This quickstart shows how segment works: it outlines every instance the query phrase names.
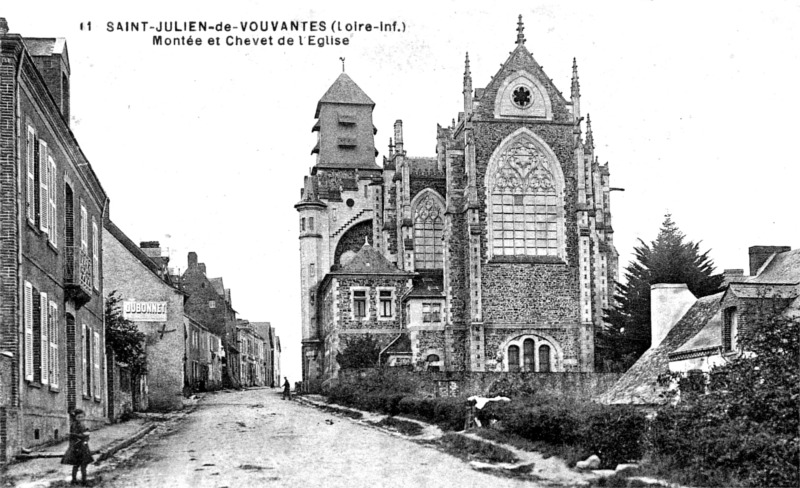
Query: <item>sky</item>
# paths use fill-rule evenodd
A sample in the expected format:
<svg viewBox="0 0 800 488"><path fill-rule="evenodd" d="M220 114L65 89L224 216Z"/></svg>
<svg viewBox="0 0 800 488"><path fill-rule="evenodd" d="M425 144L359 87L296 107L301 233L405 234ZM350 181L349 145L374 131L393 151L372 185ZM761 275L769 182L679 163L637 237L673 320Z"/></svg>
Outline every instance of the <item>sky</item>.
<svg viewBox="0 0 800 488"><path fill-rule="evenodd" d="M800 2L621 1L429 2L410 1L357 6L343 2L286 2L276 5L253 1L189 2L143 0L135 2L7 2L0 10L12 32L28 37L65 37L71 64L71 127L111 200L110 217L134 241L158 240L169 253L172 266L185 270L187 252L196 251L211 277L223 276L239 318L273 323L281 339L283 375L300 380L300 301L298 217L293 205L299 200L303 178L315 162L310 153L316 139L312 131L316 103L340 73L344 56L346 73L375 101L376 142L382 162L395 119L403 119L405 148L410 156L435 156L436 124L448 125L463 107L461 91L465 52L469 52L474 88L486 86L515 47L517 15L523 15L527 47L564 95L569 96L572 58L578 58L582 112L591 114L596 151L601 163L609 162L612 186L626 189L611 195L614 237L623 270L639 240L653 241L667 212L691 241L701 241L718 268L748 268L747 247L754 245L800 245L796 214L800 85ZM206 21L209 25L291 20L325 22L325 32L162 32L166 38L194 35L203 45L153 45L154 32L108 31L107 23ZM226 36L273 37L273 45L225 46ZM338 37L340 45L308 46L308 35ZM402 32L366 31L364 25L396 22ZM280 37L294 39L294 45L277 45ZM218 37L223 45L209 45L208 39Z"/></svg>

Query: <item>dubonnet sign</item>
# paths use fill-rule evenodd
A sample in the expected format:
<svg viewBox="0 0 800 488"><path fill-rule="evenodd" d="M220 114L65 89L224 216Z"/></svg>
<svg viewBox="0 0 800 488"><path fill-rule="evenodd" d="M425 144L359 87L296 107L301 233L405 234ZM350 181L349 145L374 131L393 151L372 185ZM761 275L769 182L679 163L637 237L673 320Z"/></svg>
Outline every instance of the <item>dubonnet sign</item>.
<svg viewBox="0 0 800 488"><path fill-rule="evenodd" d="M128 301L123 301L123 315L125 319L136 322L162 322L167 320L167 302L150 302Z"/></svg>

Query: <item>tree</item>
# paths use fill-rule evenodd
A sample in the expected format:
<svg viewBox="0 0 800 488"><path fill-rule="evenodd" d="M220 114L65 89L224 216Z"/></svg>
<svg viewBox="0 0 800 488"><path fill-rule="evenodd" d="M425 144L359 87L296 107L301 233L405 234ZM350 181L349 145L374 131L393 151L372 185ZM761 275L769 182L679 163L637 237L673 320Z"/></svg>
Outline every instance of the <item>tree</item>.
<svg viewBox="0 0 800 488"><path fill-rule="evenodd" d="M616 305L605 311L606 326L597 333L597 370L624 370L634 363L649 346L651 341L650 298L650 285L660 283L685 283L690 291L698 298L719 292L724 276L714 273L713 261L708 257L709 251L701 252L698 244L687 240L667 213L656 240L648 244L639 239L639 246L634 248L635 259L625 269L626 284L617 284Z"/></svg>
<svg viewBox="0 0 800 488"><path fill-rule="evenodd" d="M146 372L145 334L139 331L134 323L124 318L120 305L122 299L115 290L108 295L105 305L106 339L106 349L113 352L116 361L126 363L130 369L133 378L137 378Z"/></svg>
<svg viewBox="0 0 800 488"><path fill-rule="evenodd" d="M342 369L369 368L377 367L381 348L377 340L367 333L366 335L349 342L342 352L337 353L336 359Z"/></svg>

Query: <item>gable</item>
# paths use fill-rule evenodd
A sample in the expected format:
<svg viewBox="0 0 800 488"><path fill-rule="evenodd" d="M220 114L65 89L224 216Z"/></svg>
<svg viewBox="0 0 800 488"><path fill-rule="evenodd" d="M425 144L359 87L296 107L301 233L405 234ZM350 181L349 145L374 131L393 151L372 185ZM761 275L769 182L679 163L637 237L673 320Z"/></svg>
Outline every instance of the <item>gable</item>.
<svg viewBox="0 0 800 488"><path fill-rule="evenodd" d="M477 100L479 105L475 113L483 118L492 119L502 118L571 121L571 116L566 107L565 99L527 49L521 43L510 55Z"/></svg>

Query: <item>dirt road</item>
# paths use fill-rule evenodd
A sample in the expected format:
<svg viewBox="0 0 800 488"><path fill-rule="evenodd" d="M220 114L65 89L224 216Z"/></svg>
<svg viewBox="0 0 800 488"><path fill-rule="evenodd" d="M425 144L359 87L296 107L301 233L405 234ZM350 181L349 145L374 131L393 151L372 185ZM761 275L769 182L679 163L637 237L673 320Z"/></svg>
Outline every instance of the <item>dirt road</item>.
<svg viewBox="0 0 800 488"><path fill-rule="evenodd" d="M237 487L262 486L320 487L479 487L534 486L517 480L501 478L475 471L460 460L436 450L291 401L283 401L276 391L264 389L209 394L199 403L196 411L187 417L171 431L146 437L147 443L129 458L117 461L111 470L103 470L101 486L124 487L140 486L155 487Z"/></svg>

